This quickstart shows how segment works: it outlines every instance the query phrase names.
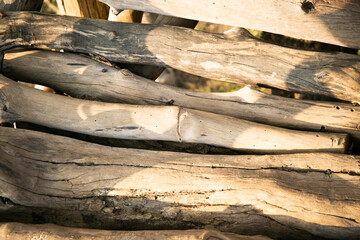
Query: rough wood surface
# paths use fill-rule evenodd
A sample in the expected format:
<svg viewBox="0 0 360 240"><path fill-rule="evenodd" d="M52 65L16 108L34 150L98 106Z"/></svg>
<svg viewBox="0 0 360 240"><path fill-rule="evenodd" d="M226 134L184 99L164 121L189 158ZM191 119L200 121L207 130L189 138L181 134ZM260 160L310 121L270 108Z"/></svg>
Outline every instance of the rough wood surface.
<svg viewBox="0 0 360 240"><path fill-rule="evenodd" d="M88 240L92 239L105 240L131 239L142 240L189 240L209 240L213 239L220 240L270 240L270 238L262 236L247 236L208 230L188 230L184 231L176 230L150 231L114 231L89 229L64 227L51 224L44 224L38 225L15 223L0 223L0 239L17 240L29 239L64 240L71 240L75 239Z"/></svg>
<svg viewBox="0 0 360 240"><path fill-rule="evenodd" d="M292 239L317 239L321 237L335 239L357 239L360 232L360 178L359 157L337 154L243 155L234 156L214 155L202 155L117 148L103 146L63 137L25 130L0 127L0 221L49 222L73 226L119 229L173 229L208 228L248 235L260 234L275 238ZM24 220L30 212L30 217Z"/></svg>
<svg viewBox="0 0 360 240"><path fill-rule="evenodd" d="M287 0L256 0L252 1L244 0L203 0L197 1L187 0L183 1L171 0L164 1L160 0L100 0L115 8L122 9L133 9L141 11L192 19L260 30L276 33L301 39L319 41L337 45L360 49L360 13L360 2L356 0L309 1Z"/></svg>
<svg viewBox="0 0 360 240"><path fill-rule="evenodd" d="M344 132L349 134L356 139L360 139L359 121L360 117L360 107L346 103L297 100L264 94L249 86L232 93L208 93L191 91L160 84L144 79L125 70L120 70L79 55L70 53L62 53L33 50L8 53L4 56L2 72L6 76L15 80L44 85L68 94L73 97L104 101L146 105L173 105L226 115L248 120L283 127L304 130Z"/></svg>
<svg viewBox="0 0 360 240"><path fill-rule="evenodd" d="M64 15L74 16L81 17L89 18L102 19L107 19L108 17L109 11L109 7L100 2L96 0L57 0L57 3L60 13Z"/></svg>
<svg viewBox="0 0 360 240"><path fill-rule="evenodd" d="M0 10L19 11L38 11L41 9L43 2L43 0L0 0Z"/></svg>
<svg viewBox="0 0 360 240"><path fill-rule="evenodd" d="M252 84L261 84L292 91L326 95L346 100L360 100L360 88L359 84L360 68L360 56L341 53L328 53L299 50L286 48L253 40L242 40L226 39L224 35L206 33L179 27L121 23L92 19L88 19L65 16L47 15L31 13L8 12L7 16L0 18L0 50L4 50L14 47L24 46L45 49L52 48L99 55L103 56L111 61L155 65L164 67L168 66L200 76L226 81L245 82Z"/></svg>
<svg viewBox="0 0 360 240"><path fill-rule="evenodd" d="M123 139L158 140L191 143L200 143L230 148L247 152L271 153L290 152L346 152L348 144L348 134L311 132L289 130L256 123L227 116L173 106L130 105L114 103L107 103L76 99L44 92L12 81L0 74L0 122L24 121L54 128L102 137L110 137Z"/></svg>

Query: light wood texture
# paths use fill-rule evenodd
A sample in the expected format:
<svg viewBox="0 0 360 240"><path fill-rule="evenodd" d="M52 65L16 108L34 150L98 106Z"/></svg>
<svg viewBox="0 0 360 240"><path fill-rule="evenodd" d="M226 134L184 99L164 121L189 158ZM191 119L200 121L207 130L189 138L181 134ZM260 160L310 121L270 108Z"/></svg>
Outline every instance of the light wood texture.
<svg viewBox="0 0 360 240"><path fill-rule="evenodd" d="M96 0L57 0L57 4L60 12L62 15L66 15L73 16L89 18L102 19L107 19L108 17L109 11L109 7L102 3Z"/></svg>
<svg viewBox="0 0 360 240"><path fill-rule="evenodd" d="M143 13L139 11L129 10L123 10L120 12L115 9L111 8L109 12L109 15L108 20L113 21L119 22L136 23L140 23L142 18L142 15Z"/></svg>
<svg viewBox="0 0 360 240"><path fill-rule="evenodd" d="M358 0L307 1L289 0L255 0L251 1L247 0L203 0L197 1L187 0L183 1L171 0L164 1L160 0L100 0L115 8L122 9L133 9L141 11L191 19L248 28L281 34L301 39L317 41L343 46L360 49L360 11L360 4Z"/></svg>
<svg viewBox="0 0 360 240"><path fill-rule="evenodd" d="M19 11L38 11L41 9L43 2L43 0L0 0L0 10Z"/></svg>
<svg viewBox="0 0 360 240"><path fill-rule="evenodd" d="M24 221L30 210L30 216L26 221L30 222L38 220L73 226L119 229L171 229L208 228L248 235L264 235L277 239L317 239L321 238L344 239L357 239L360 232L360 178L359 157L337 154L245 155L232 156L216 155L203 155L115 148L88 143L68 138L25 130L0 127L0 194L1 198L0 221Z"/></svg>
<svg viewBox="0 0 360 240"><path fill-rule="evenodd" d="M117 231L101 230L77 228L72 228L48 224L35 225L16 223L0 223L0 239L3 240L7 239L16 240L30 239L63 240L71 240L75 239L88 240L94 239L101 240L114 240L125 239L148 240L152 239L163 240L209 240L213 239L220 240L270 240L270 238L262 236L249 236L226 233L208 230L188 230L184 231L176 230L150 231Z"/></svg>
<svg viewBox="0 0 360 240"><path fill-rule="evenodd" d="M21 121L33 123L49 127L103 137L110 137L123 139L154 140L159 140L190 143L200 143L230 148L247 152L271 153L282 152L345 152L348 144L348 135L335 133L305 132L278 128L221 115L173 106L147 106L97 102L70 98L41 91L12 81L1 75L0 80L0 122L6 122Z"/></svg>
<svg viewBox="0 0 360 240"><path fill-rule="evenodd" d="M359 124L360 114L360 107L347 103L298 100L264 94L249 86L232 93L208 93L191 91L160 84L145 79L125 70L120 70L76 54L33 50L33 51L14 52L5 54L2 69L3 74L15 80L44 85L68 94L74 97L110 102L119 102L132 104L173 105L226 115L257 122L283 127L304 130L343 132L349 134L353 137L360 140L360 128Z"/></svg>
<svg viewBox="0 0 360 240"><path fill-rule="evenodd" d="M331 96L337 98L351 101L360 99L360 56L341 53L326 53L291 49L252 40L240 40L228 39L224 35L205 33L180 27L121 23L91 19L29 13L9 13L0 20L0 50L23 46L46 49L51 48L100 55L111 61L155 65L164 67L168 66L197 75L219 80L266 85L296 92L301 92Z"/></svg>

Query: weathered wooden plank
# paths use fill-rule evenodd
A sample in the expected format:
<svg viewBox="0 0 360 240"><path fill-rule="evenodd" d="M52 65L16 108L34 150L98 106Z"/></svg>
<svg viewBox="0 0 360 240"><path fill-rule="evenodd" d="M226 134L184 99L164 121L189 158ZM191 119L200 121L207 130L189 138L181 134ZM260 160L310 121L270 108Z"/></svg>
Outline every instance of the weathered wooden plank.
<svg viewBox="0 0 360 240"><path fill-rule="evenodd" d="M0 194L2 198L0 212L0 222L7 218L13 221L20 221L26 209L32 211L32 218L42 219L42 221L75 226L118 229L164 229L209 228L242 234L260 234L275 238L308 239L326 238L339 239L356 239L360 232L360 178L359 157L337 154L244 155L231 156L217 155L205 155L152 151L107 147L58 136L26 130L1 127L0 132Z"/></svg>
<svg viewBox="0 0 360 240"><path fill-rule="evenodd" d="M100 2L96 0L57 0L57 3L60 13L64 15L65 15L90 18L103 19L107 19L108 17L109 11L109 7Z"/></svg>
<svg viewBox="0 0 360 240"><path fill-rule="evenodd" d="M19 11L38 11L41 9L43 2L43 0L0 0L0 10Z"/></svg>
<svg viewBox="0 0 360 240"><path fill-rule="evenodd" d="M119 102L132 104L173 105L226 115L257 122L283 127L304 130L339 132L347 133L356 139L360 139L359 121L360 117L360 107L346 103L311 101L292 99L264 94L249 86L233 93L208 93L191 91L160 84L148 80L135 75L128 71L116 69L88 58L75 54L33 50L33 51L14 52L5 54L2 71L4 75L15 80L44 85L68 94L74 97L111 102Z"/></svg>
<svg viewBox="0 0 360 240"><path fill-rule="evenodd" d="M22 46L41 48L45 49L52 48L99 55L116 62L125 62L163 66L168 66L194 74L213 79L254 84L261 84L291 91L325 95L351 101L360 99L360 56L338 53L337 54L290 49L249 39L245 40L226 39L223 35L218 35L177 27L120 23L91 19L29 13L15 13L9 12L7 16L0 18L0 50L5 50L13 47Z"/></svg>
<svg viewBox="0 0 360 240"><path fill-rule="evenodd" d="M163 1L157 0L100 0L115 8L122 9L131 9L197 20L260 30L286 35L296 38L323 42L358 49L360 49L360 14L360 4L358 0L305 1L291 0L255 0L251 1L247 0L201 0L196 2L189 0L182 1L172 0Z"/></svg>
<svg viewBox="0 0 360 240"><path fill-rule="evenodd" d="M270 238L262 236L247 236L208 230L185 230L187 231L175 230L149 231L112 231L66 227L49 224L40 224L36 225L16 223L0 223L0 239L22 240L25 239L41 239L46 238L46 240L56 240L60 239L64 240L83 239L81 240L100 239L109 240L128 239L147 240L151 239L166 240L206 240L210 239L225 240L270 240Z"/></svg>
<svg viewBox="0 0 360 240"><path fill-rule="evenodd" d="M282 152L346 152L348 144L348 134L309 132L290 130L274 127L216 114L173 106L153 106L131 105L99 102L70 98L41 91L12 81L0 74L0 122L24 121L54 128L102 137L110 137L123 139L158 140L191 143L200 143L230 148L247 152L271 153Z"/></svg>

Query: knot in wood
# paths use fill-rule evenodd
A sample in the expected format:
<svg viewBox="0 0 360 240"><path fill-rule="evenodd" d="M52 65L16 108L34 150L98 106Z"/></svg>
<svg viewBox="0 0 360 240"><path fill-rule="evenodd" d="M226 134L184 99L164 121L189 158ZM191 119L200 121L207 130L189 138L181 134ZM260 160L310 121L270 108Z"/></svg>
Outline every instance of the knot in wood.
<svg viewBox="0 0 360 240"><path fill-rule="evenodd" d="M313 8L314 10L314 6L312 2L304 0L301 4L301 8L305 13L309 13Z"/></svg>

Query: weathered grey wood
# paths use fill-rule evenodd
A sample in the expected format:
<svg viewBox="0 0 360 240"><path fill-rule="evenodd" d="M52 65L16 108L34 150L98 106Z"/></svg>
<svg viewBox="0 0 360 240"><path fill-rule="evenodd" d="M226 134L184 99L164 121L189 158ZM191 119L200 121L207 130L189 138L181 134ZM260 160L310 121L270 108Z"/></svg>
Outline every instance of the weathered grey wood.
<svg viewBox="0 0 360 240"><path fill-rule="evenodd" d="M133 9L141 11L161 14L222 24L248 28L281 34L297 38L324 42L353 48L360 49L360 14L360 4L358 0L307 1L289 0L229 0L225 1L221 0L203 0L197 1L187 0L183 1L171 0L164 1L160 0L100 0L115 8L122 9Z"/></svg>
<svg viewBox="0 0 360 240"><path fill-rule="evenodd" d="M0 10L19 11L38 11L41 9L43 2L43 0L0 0Z"/></svg>
<svg viewBox="0 0 360 240"><path fill-rule="evenodd" d="M29 13L8 13L8 16L0 18L0 50L8 49L12 47L21 46L33 47L46 49L53 48L100 55L112 61L154 65L161 66L168 66L201 76L225 81L242 82L253 84L261 84L292 91L326 95L346 100L360 100L360 88L359 84L360 72L360 56L338 53L326 53L291 49L252 40L239 40L229 39L221 35L212 34L179 27L131 24L63 16L48 15Z"/></svg>
<svg viewBox="0 0 360 240"><path fill-rule="evenodd" d="M74 97L111 102L119 102L132 104L173 105L226 115L257 122L283 127L304 130L343 132L348 133L356 139L360 139L359 121L360 117L360 107L345 103L297 100L264 94L249 86L232 93L208 93L191 91L160 84L144 79L125 70L119 70L85 57L70 53L60 53L34 50L34 51L14 52L5 54L3 64L3 74L15 80L44 85L68 94Z"/></svg>
<svg viewBox="0 0 360 240"><path fill-rule="evenodd" d="M20 210L33 209L33 217L66 225L102 228L123 229L127 227L147 229L208 228L248 235L260 234L275 238L296 239L316 239L322 237L336 239L356 239L360 232L360 178L359 157L337 154L246 155L231 156L217 155L205 155L113 148L84 142L68 138L25 130L1 127L0 132L0 194L2 198L0 212L0 222L8 213L17 212L11 216L11 220L18 221L23 217ZM42 215L38 215L41 208L45 208Z"/></svg>
<svg viewBox="0 0 360 240"><path fill-rule="evenodd" d="M348 144L348 135L336 133L304 132L279 128L221 115L173 106L153 106L131 105L99 102L70 98L41 91L12 81L0 74L0 122L24 121L49 127L103 137L110 137L123 139L154 140L159 140L190 143L200 143L230 148L247 152L271 153L282 152L345 152Z"/></svg>
<svg viewBox="0 0 360 240"><path fill-rule="evenodd" d="M147 24L169 25L176 26L191 28L193 28L197 25L197 21L179 18L160 15L155 14L151 14L154 16L151 19L144 17L142 23ZM164 68L162 67L151 66L147 65L129 64L124 64L123 67L131 71L136 74L141 76L152 80L156 80L160 75L163 72ZM124 10L125 12L130 10ZM145 17L147 14L149 13L145 13Z"/></svg>
<svg viewBox="0 0 360 240"><path fill-rule="evenodd" d="M25 239L67 240L80 239L84 240L97 239L111 240L126 239L149 240L149 239L168 240L207 240L211 239L222 240L270 240L270 238L262 236L247 236L208 230L188 230L184 231L176 230L150 231L112 231L89 229L64 227L51 224L40 224L36 225L16 223L0 223L0 239L22 240Z"/></svg>

